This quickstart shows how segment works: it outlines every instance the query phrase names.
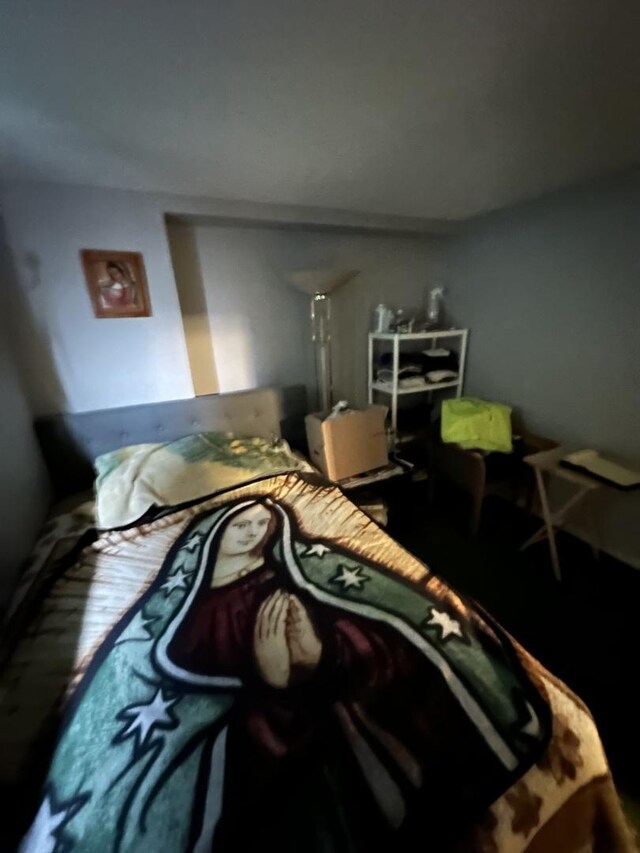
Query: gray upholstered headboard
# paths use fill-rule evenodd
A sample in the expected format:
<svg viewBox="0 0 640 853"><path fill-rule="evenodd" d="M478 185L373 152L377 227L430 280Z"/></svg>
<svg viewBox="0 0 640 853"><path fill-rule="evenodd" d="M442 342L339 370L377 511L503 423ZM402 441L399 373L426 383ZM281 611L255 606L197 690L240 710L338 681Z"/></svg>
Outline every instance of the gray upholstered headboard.
<svg viewBox="0 0 640 853"><path fill-rule="evenodd" d="M90 488L93 481L93 461L97 456L124 446L143 443L171 441L186 435L209 431L231 431L244 436L285 437L295 449L304 447L304 416L307 412L305 386L290 386L283 388L263 388L226 394L210 395L187 399L75 414L63 414L40 418L35 425L57 498Z"/></svg>

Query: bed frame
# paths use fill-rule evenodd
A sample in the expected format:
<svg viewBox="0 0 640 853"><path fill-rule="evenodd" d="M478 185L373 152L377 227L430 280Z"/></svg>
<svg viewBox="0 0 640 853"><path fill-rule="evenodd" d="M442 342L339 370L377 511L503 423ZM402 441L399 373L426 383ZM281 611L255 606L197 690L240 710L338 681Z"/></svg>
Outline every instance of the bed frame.
<svg viewBox="0 0 640 853"><path fill-rule="evenodd" d="M262 388L225 394L206 395L193 398L90 412L49 416L37 419L35 427L57 499L91 488L94 479L93 462L98 455L129 445L171 441L190 434L209 431L230 431L242 436L283 437L296 449L304 449L304 416L308 410L305 386L297 385L280 388Z"/></svg>

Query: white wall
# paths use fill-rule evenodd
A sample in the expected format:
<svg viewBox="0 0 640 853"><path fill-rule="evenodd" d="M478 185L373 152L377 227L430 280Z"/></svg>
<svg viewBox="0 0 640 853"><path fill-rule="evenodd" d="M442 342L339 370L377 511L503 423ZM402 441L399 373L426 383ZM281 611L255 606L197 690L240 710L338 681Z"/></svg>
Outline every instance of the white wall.
<svg viewBox="0 0 640 853"><path fill-rule="evenodd" d="M194 392L165 224L165 214L316 226L409 229L416 232L428 230L432 225L420 220L299 207L229 201L43 183L39 184L6 184L0 188L1 216L13 257L15 306L12 315L19 342L18 355L24 365L35 412L81 411L193 396ZM220 256L221 272L218 276L215 252L203 247L212 282L222 282L227 326L221 329L220 307L212 290L209 295L210 318L216 329L222 362L239 364L246 354L241 342L248 334L261 335L263 329L274 328L273 343L260 339L254 361L246 364L245 379L308 377L308 353L302 359L280 356L282 340L275 342L282 329L297 341L296 323L301 320L300 299L293 294L290 304L281 290L275 298L267 283L279 281L280 268L259 268L259 263L271 264L270 248L255 246L254 261L243 261L229 240ZM93 317L79 258L81 248L140 250L145 259L153 316L148 318L98 320ZM306 238L292 231L285 242L290 247L307 245ZM313 261L303 248L291 263L296 269ZM279 258L287 269L289 255ZM290 318L290 305L297 305ZM227 387L238 383L232 377Z"/></svg>
<svg viewBox="0 0 640 853"><path fill-rule="evenodd" d="M211 334L211 327L195 235L195 229L192 225L176 219L167 219L167 238L169 243L172 261L192 379L194 392L198 396L216 393L220 390L216 367Z"/></svg>
<svg viewBox="0 0 640 853"><path fill-rule="evenodd" d="M424 316L426 294L429 289L442 281L444 262L444 240L438 237L364 236L344 236L338 243L336 254L340 265L345 268L361 270L359 275L334 294L333 301L333 317L335 362L334 381L336 399L345 398L357 405L364 405L367 400L367 335L372 327L374 307L382 302L394 308L403 308L408 316ZM388 398L379 396L377 402L387 402ZM425 402L427 394L414 398Z"/></svg>
<svg viewBox="0 0 640 853"><path fill-rule="evenodd" d="M383 299L395 305L422 307L424 290L441 276L441 239L345 233L316 230L287 230L271 228L200 226L195 230L203 284L206 292L220 391L227 391L259 384L304 382L311 390L315 383L312 346L310 340L310 300L287 282L292 271L334 268L359 269L358 276L333 295L333 358L335 399L346 398L356 404L366 403L366 374L367 338L373 307Z"/></svg>
<svg viewBox="0 0 640 853"><path fill-rule="evenodd" d="M449 303L458 321L472 328L466 392L504 401L521 409L529 426L574 448L595 447L640 465L640 179L627 178L562 193L476 220L450 245L448 273ZM640 493L604 497L601 515L607 549L640 566Z"/></svg>
<svg viewBox="0 0 640 853"><path fill-rule="evenodd" d="M20 325L21 353L37 412L89 410L191 396L192 388L177 298L164 227L163 209L157 197L143 194L50 185L8 186L2 194L2 210L20 289L21 309L15 321ZM95 319L87 292L78 251L84 248L142 251L146 267L153 316L149 318ZM58 386L52 389L50 374L42 375L40 352L31 350L34 331L52 358Z"/></svg>
<svg viewBox="0 0 640 853"><path fill-rule="evenodd" d="M208 310L219 388L223 393L262 385L281 385L301 383L313 387L312 351L310 342L309 299L288 284L287 274L295 240L289 233L274 229L239 227L200 226L195 229L202 283Z"/></svg>

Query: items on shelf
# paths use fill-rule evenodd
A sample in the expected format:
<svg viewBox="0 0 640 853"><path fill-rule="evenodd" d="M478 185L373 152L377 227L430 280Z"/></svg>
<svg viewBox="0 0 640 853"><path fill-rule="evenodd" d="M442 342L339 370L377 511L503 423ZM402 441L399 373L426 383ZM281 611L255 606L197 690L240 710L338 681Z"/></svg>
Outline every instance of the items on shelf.
<svg viewBox="0 0 640 853"><path fill-rule="evenodd" d="M428 371L425 375L425 380L429 383L437 384L454 380L458 378L458 370L451 370L445 369L443 370L434 370Z"/></svg>
<svg viewBox="0 0 640 853"><path fill-rule="evenodd" d="M425 329L436 329L441 327L441 323L443 312L443 307L444 287L438 286L431 289L428 294L427 301L426 315L427 314Z"/></svg>
<svg viewBox="0 0 640 853"><path fill-rule="evenodd" d="M456 352L441 347L424 350L421 353L424 358L426 367L425 373L428 374L429 372L447 370L457 372L458 368L458 356Z"/></svg>
<svg viewBox="0 0 640 853"><path fill-rule="evenodd" d="M383 303L378 304L373 311L373 332L379 334L409 334L427 331L442 330L444 326L444 289L441 285L430 289L426 295L424 310L415 315L407 315L404 308L395 309Z"/></svg>
<svg viewBox="0 0 640 853"><path fill-rule="evenodd" d="M445 329L407 334L400 334L385 332L369 333L368 368L369 403L373 402L374 394L384 394L390 396L391 422L391 446L394 450L398 444L398 396L427 393L431 403L433 391L450 390L460 397L463 387L468 333L466 329ZM455 342L453 350L437 345L444 340ZM411 351L417 347L428 347L417 351Z"/></svg>
<svg viewBox="0 0 640 853"><path fill-rule="evenodd" d="M398 388L424 388L430 383L440 383L458 379L458 357L456 353L450 350L442 348L436 348L431 350L409 353L400 352L398 358ZM380 357L376 371L376 380L383 383L393 383L393 353L383 353Z"/></svg>
<svg viewBox="0 0 640 853"><path fill-rule="evenodd" d="M400 308L396 313L394 323L393 321L392 327L393 331L398 334L409 334L413 332L415 322L415 318L412 317L408 319L404 317L404 311Z"/></svg>
<svg viewBox="0 0 640 853"><path fill-rule="evenodd" d="M391 308L381 303L374 310L374 327L373 331L377 333L386 333L390 332L391 327L394 317L394 313Z"/></svg>

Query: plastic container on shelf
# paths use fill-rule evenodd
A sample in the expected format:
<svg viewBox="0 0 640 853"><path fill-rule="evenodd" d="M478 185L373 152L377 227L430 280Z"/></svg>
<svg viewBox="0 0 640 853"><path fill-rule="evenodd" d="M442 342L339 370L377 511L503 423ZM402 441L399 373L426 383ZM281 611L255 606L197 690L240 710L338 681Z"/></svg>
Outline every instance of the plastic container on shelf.
<svg viewBox="0 0 640 853"><path fill-rule="evenodd" d="M430 289L427 298L427 306L426 310L428 327L433 328L439 328L442 322L443 315L444 287L437 286Z"/></svg>
<svg viewBox="0 0 640 853"><path fill-rule="evenodd" d="M374 326L373 331L377 333L386 333L390 331L392 320L393 322L394 313L392 309L381 303L374 310Z"/></svg>

